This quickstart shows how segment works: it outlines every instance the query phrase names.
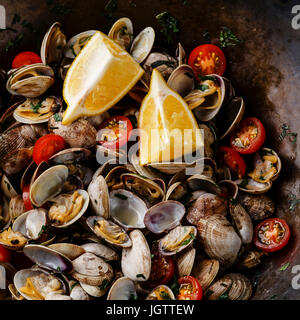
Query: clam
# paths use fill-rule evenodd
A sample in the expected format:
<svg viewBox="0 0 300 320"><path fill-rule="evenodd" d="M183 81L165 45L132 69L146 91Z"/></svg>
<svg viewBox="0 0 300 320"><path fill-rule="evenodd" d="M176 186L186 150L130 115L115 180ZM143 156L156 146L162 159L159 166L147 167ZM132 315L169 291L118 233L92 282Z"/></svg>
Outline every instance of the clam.
<svg viewBox="0 0 300 320"><path fill-rule="evenodd" d="M14 285L18 292L27 300L45 300L47 296L51 293L62 294L66 293L66 288L63 282L57 277L41 269L24 269L17 272L14 277ZM36 290L31 290L33 286Z"/></svg>
<svg viewBox="0 0 300 320"><path fill-rule="evenodd" d="M144 218L147 211L147 207L144 201L140 198L131 192L126 190L120 189L116 189L118 190L111 191L109 195L110 207L110 216L119 224L125 228L129 229L132 228L145 228L144 222Z"/></svg>
<svg viewBox="0 0 300 320"><path fill-rule="evenodd" d="M133 37L133 26L131 20L128 18L121 18L114 23L110 30L108 34L109 39L110 38L120 45L123 49L128 50L130 47Z"/></svg>
<svg viewBox="0 0 300 320"><path fill-rule="evenodd" d="M51 225L59 228L63 228L68 226L72 224L82 217L82 216L86 211L88 207L89 203L89 197L88 193L84 190L77 190L70 194L61 194L56 197L50 199L51 205L48 212L48 216L50 220Z"/></svg>
<svg viewBox="0 0 300 320"><path fill-rule="evenodd" d="M103 258L104 260L111 261L119 260L119 254L113 249L103 244L99 243L86 243L82 245L81 244L81 248L85 250L85 252L89 252L94 254L99 257Z"/></svg>
<svg viewBox="0 0 300 320"><path fill-rule="evenodd" d="M197 234L197 230L195 227L191 226L178 226L172 230L165 236L159 241L159 251L164 255L173 255L181 251L192 244Z"/></svg>
<svg viewBox="0 0 300 320"><path fill-rule="evenodd" d="M183 183L178 181L178 182L173 183L168 189L166 193L165 199L168 200L179 200L186 195L188 191L187 190L186 185Z"/></svg>
<svg viewBox="0 0 300 320"><path fill-rule="evenodd" d="M228 299L228 292L229 292L231 288L233 283L232 278L227 275L226 275L208 287L205 293L205 297L209 300L215 300Z"/></svg>
<svg viewBox="0 0 300 320"><path fill-rule="evenodd" d="M263 183L258 182L250 178L245 178L243 179L239 179L235 181L234 181L238 186L241 191L252 194L262 194L268 192L272 186L272 182L270 181Z"/></svg>
<svg viewBox="0 0 300 320"><path fill-rule="evenodd" d="M219 131L218 132L221 140L222 139L223 139L227 136L236 128L243 117L245 110L245 104L243 98L239 97L234 97L230 102L229 104L226 104L221 107L220 111L215 118L217 125Z"/></svg>
<svg viewBox="0 0 300 320"><path fill-rule="evenodd" d="M2 164L2 168L5 173L9 175L17 174L23 170L29 165L32 160L33 147L29 147L27 148L20 148L13 151L1 159Z"/></svg>
<svg viewBox="0 0 300 320"><path fill-rule="evenodd" d="M7 200L5 197L1 197L0 195L0 229L2 230L8 228L11 222L13 214L11 209L9 209L9 205ZM14 198L19 200L19 196L18 196ZM19 215L19 210L16 210L18 213ZM22 212L23 208L20 208L21 210ZM12 200L9 202L13 201L14 203L14 200ZM19 206L16 207L19 208ZM13 197L12 199L14 199Z"/></svg>
<svg viewBox="0 0 300 320"><path fill-rule="evenodd" d="M71 59L74 59L79 53L86 44L88 41L96 32L95 30L90 30L78 34L71 38L67 43L67 44L64 49L64 56Z"/></svg>
<svg viewBox="0 0 300 320"><path fill-rule="evenodd" d="M155 32L153 28L151 27L147 27L139 33L133 41L133 42L130 49L130 53L132 56L138 63L142 63L147 57L151 51L154 43L155 37Z"/></svg>
<svg viewBox="0 0 300 320"><path fill-rule="evenodd" d="M63 165L58 165L50 168L45 171L39 176L37 178L33 183L30 188L30 199L33 204L38 207L42 206L46 202L60 193L62 189L62 184L67 180L68 174L68 168Z"/></svg>
<svg viewBox="0 0 300 320"><path fill-rule="evenodd" d="M184 97L190 92L194 89L194 84L195 82L193 69L188 65L186 64L181 64L173 71L168 80L167 83L169 87L178 93L183 97Z"/></svg>
<svg viewBox="0 0 300 320"><path fill-rule="evenodd" d="M26 210L22 196L18 195L19 196L12 197L9 202L8 210L6 210L7 213L9 213L9 216L11 220L14 220L26 211ZM4 212L5 214L5 206L4 208ZM7 220L6 218L5 220Z"/></svg>
<svg viewBox="0 0 300 320"><path fill-rule="evenodd" d="M156 171L152 170L150 166L141 166L139 160L139 156L135 153L134 152L130 158L130 162L133 166L136 172L141 176L145 177L149 179L162 178L163 176L162 174Z"/></svg>
<svg viewBox="0 0 300 320"><path fill-rule="evenodd" d="M196 249L192 248L186 248L188 249L182 251L175 256L175 261L177 269L178 276L181 277L186 276L190 276L193 268L196 255Z"/></svg>
<svg viewBox="0 0 300 320"><path fill-rule="evenodd" d="M50 157L49 162L53 164L63 164L67 165L68 164L72 164L75 162L80 162L88 159L91 155L91 151L85 148L69 148L61 151Z"/></svg>
<svg viewBox="0 0 300 320"><path fill-rule="evenodd" d="M28 98L16 108L13 114L14 117L18 122L26 124L34 124L47 122L54 113L59 111L61 107L61 102L57 97L51 96L45 99L33 98Z"/></svg>
<svg viewBox="0 0 300 320"><path fill-rule="evenodd" d="M17 250L21 249L26 245L27 241L27 240L23 235L22 233L13 231L10 227L8 229L1 232L0 235L0 244L5 247L12 250Z"/></svg>
<svg viewBox="0 0 300 320"><path fill-rule="evenodd" d="M230 180L223 180L218 183L218 184L222 190L223 193L225 193L226 197L230 199L236 199L238 194L238 186L234 181Z"/></svg>
<svg viewBox="0 0 300 320"><path fill-rule="evenodd" d="M30 244L25 246L23 250L24 254L31 260L39 266L48 270L51 270L58 273L69 273L73 270L73 266L71 260L62 254L48 247L41 245Z"/></svg>
<svg viewBox="0 0 300 320"><path fill-rule="evenodd" d="M129 234L132 244L131 248L124 248L122 252L121 265L122 271L124 276L134 281L142 281L140 282L146 281L149 279L151 271L151 253L147 242L142 232L138 230L134 230Z"/></svg>
<svg viewBox="0 0 300 320"><path fill-rule="evenodd" d="M199 129L202 130L203 130L204 142L204 153L205 157L213 158L214 156L214 145L217 139L217 136L215 131L214 128L206 124L201 123L200 125L199 123Z"/></svg>
<svg viewBox="0 0 300 320"><path fill-rule="evenodd" d="M6 87L9 92L14 95L21 95L30 98L34 98L40 96L46 92L54 83L54 72L52 68L41 63L31 64L33 65L24 66L16 70L9 78L7 82Z"/></svg>
<svg viewBox="0 0 300 320"><path fill-rule="evenodd" d="M108 292L107 300L137 300L137 294L134 282L129 278L127 277L122 277L117 280L114 283L110 289L109 294Z"/></svg>
<svg viewBox="0 0 300 320"><path fill-rule="evenodd" d="M176 52L176 56L178 63L179 66L186 63L186 54L184 49L180 42L179 42L177 46Z"/></svg>
<svg viewBox="0 0 300 320"><path fill-rule="evenodd" d="M62 80L64 80L66 76L67 72L69 69L74 59L70 58L64 57L61 62L59 68L59 73Z"/></svg>
<svg viewBox="0 0 300 320"><path fill-rule="evenodd" d="M244 244L249 244L252 242L253 234L253 225L250 217L246 210L243 208L241 204L237 203L235 202L237 201L231 201L229 204L229 211L234 223L234 224L241 239Z"/></svg>
<svg viewBox="0 0 300 320"><path fill-rule="evenodd" d="M216 116L220 109L223 103L225 96L225 86L223 78L215 74L207 76L207 80L201 81L196 89L192 91L184 97L184 99L199 121L206 122L212 120Z"/></svg>
<svg viewBox="0 0 300 320"><path fill-rule="evenodd" d="M175 161L173 162L154 162L148 165L151 167L163 173L170 175L172 175L180 172L187 168L192 167L195 165L195 162L190 163L186 162Z"/></svg>
<svg viewBox="0 0 300 320"><path fill-rule="evenodd" d="M121 175L121 179L124 184L124 187L129 190L135 193L142 198L148 200L146 201L152 205L157 203L163 200L164 198L164 192L160 185L152 180L145 178L142 177L136 174L126 173L128 174L123 174Z"/></svg>
<svg viewBox="0 0 300 320"><path fill-rule="evenodd" d="M77 282L73 280L72 279L69 283L70 292L70 296L72 300L90 300L90 298L86 291L83 288L80 283Z"/></svg>
<svg viewBox="0 0 300 320"><path fill-rule="evenodd" d="M257 252L259 251L245 249L239 256L238 258L237 265L238 267L243 269L246 268L248 269L253 268L260 264L261 262L261 257L266 253L262 252Z"/></svg>
<svg viewBox="0 0 300 320"><path fill-rule="evenodd" d="M66 44L66 37L61 30L61 25L59 22L55 22L49 29L46 33L43 39L43 41L41 47L41 56L42 62L46 65L48 65L54 63L59 63L62 57L64 48Z"/></svg>
<svg viewBox="0 0 300 320"><path fill-rule="evenodd" d="M151 293L147 296L146 300L176 300L173 292L168 286L164 285L159 285L151 291Z"/></svg>
<svg viewBox="0 0 300 320"><path fill-rule="evenodd" d="M28 239L37 240L43 232L43 228L45 228L47 221L46 214L46 210L44 209L34 209L29 211L28 211L19 216L14 222L12 226L12 230L15 232L19 232Z"/></svg>
<svg viewBox="0 0 300 320"><path fill-rule="evenodd" d="M84 253L74 260L72 262L74 270L73 269L72 275L75 279L83 283L94 286L100 286L104 282L111 281L113 277L113 271L112 267L101 258L91 253Z"/></svg>
<svg viewBox="0 0 300 320"><path fill-rule="evenodd" d="M215 259L211 259L199 258L194 262L194 264L191 275L195 277L199 282L203 290L205 291L215 279L219 271L219 261Z"/></svg>
<svg viewBox="0 0 300 320"><path fill-rule="evenodd" d="M179 202L171 200L167 200L159 203L150 208L146 213L144 218L144 222L148 230L154 233L159 234L172 229L179 225L181 220L185 213L185 207Z"/></svg>
<svg viewBox="0 0 300 320"><path fill-rule="evenodd" d="M265 219L271 216L275 211L275 205L272 199L267 196L263 194L257 195L247 194L243 194L245 195L241 195L241 202L242 206L246 209L248 213L253 220L260 220Z"/></svg>
<svg viewBox="0 0 300 320"><path fill-rule="evenodd" d="M220 194L221 192L221 190L219 186L211 179L205 176L200 174L196 174L188 178L186 182L191 191L204 190L207 192L209 192L215 194Z"/></svg>
<svg viewBox="0 0 300 320"><path fill-rule="evenodd" d="M107 292L108 288L102 289L102 287L89 285L85 283L81 282L79 282L79 283L84 291L90 296L95 297L101 297Z"/></svg>
<svg viewBox="0 0 300 320"><path fill-rule="evenodd" d="M8 289L12 297L12 300L24 300L25 298L18 292L13 283L11 283L8 285Z"/></svg>
<svg viewBox="0 0 300 320"><path fill-rule="evenodd" d="M73 260L75 259L86 252L84 248L80 246L76 245L72 243L55 243L48 246L49 248L54 250L62 254L71 260Z"/></svg>
<svg viewBox="0 0 300 320"><path fill-rule="evenodd" d="M192 224L196 226L200 218L205 218L216 214L226 216L227 212L227 203L226 199L211 193L205 193L201 195L200 195L198 199L194 202L191 205L188 209L187 220Z"/></svg>
<svg viewBox="0 0 300 320"><path fill-rule="evenodd" d="M101 145L97 145L96 148L96 158L98 163L100 164L104 164L109 161L112 160L111 164L113 163L117 164L115 163L125 164L127 161L127 156L124 150L121 150L121 149L117 151L116 150L107 148Z"/></svg>
<svg viewBox="0 0 300 320"><path fill-rule="evenodd" d="M221 164L218 168L216 172L215 178L217 182L222 181L232 181L231 178L232 178L230 170L227 166Z"/></svg>
<svg viewBox="0 0 300 320"><path fill-rule="evenodd" d="M240 238L232 226L229 222L224 216L220 215L213 215L208 217L199 219L197 227L199 232L199 236L200 242L204 250L209 257L215 259L219 260L220 264L225 267L228 267L234 264L235 262L242 243Z"/></svg>
<svg viewBox="0 0 300 320"><path fill-rule="evenodd" d="M130 247L132 244L131 240L124 229L120 227L120 226L109 220L105 220L104 218L97 216L92 216L87 218L87 223L91 230L99 237L103 239L109 243L117 246L126 247Z"/></svg>
<svg viewBox="0 0 300 320"><path fill-rule="evenodd" d="M124 188L124 184L121 177L122 177L122 174L130 172L125 166L116 166L109 171L105 177L105 180L107 184L107 186L110 190L121 189L119 188Z"/></svg>
<svg viewBox="0 0 300 320"><path fill-rule="evenodd" d="M109 200L109 194L107 185L105 180L103 176L101 175L100 175L95 178L93 178L87 189L89 197L90 197L90 204L91 208L95 215L97 215L101 216L106 219L108 219L110 215Z"/></svg>

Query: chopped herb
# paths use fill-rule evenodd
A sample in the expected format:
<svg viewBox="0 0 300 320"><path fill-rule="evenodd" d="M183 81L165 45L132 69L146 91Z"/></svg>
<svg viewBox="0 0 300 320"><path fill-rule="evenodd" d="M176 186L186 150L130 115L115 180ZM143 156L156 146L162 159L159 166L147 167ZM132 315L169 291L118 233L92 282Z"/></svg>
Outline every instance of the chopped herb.
<svg viewBox="0 0 300 320"><path fill-rule="evenodd" d="M290 265L290 263L285 263L287 264L282 265L279 270L279 271L283 271L287 270Z"/></svg>
<svg viewBox="0 0 300 320"><path fill-rule="evenodd" d="M193 239L194 241L195 237L194 233L190 233L189 235L190 237L184 241L183 241L181 245L183 246L189 244Z"/></svg>
<svg viewBox="0 0 300 320"><path fill-rule="evenodd" d="M141 278L145 279L147 278L143 275L145 274L137 274L136 276L137 278Z"/></svg>
<svg viewBox="0 0 300 320"><path fill-rule="evenodd" d="M210 80L214 82L216 81L215 77L211 76L208 76L198 75L198 77L201 81Z"/></svg>
<svg viewBox="0 0 300 320"><path fill-rule="evenodd" d="M161 28L160 32L164 35L167 41L168 46L169 45L172 43L174 34L179 32L179 25L178 20L167 12L162 12L156 16L156 18L158 21L161 27Z"/></svg>
<svg viewBox="0 0 300 320"><path fill-rule="evenodd" d="M129 300L138 300L138 299L137 295L133 294L130 294Z"/></svg>
<svg viewBox="0 0 300 320"><path fill-rule="evenodd" d="M292 137L291 141L293 142L291 143L296 143L297 139L297 133L293 132L290 131L289 127L286 123L281 126L282 131L280 135L279 136L279 140L282 141L283 141L285 137L290 136L288 137Z"/></svg>
<svg viewBox="0 0 300 320"><path fill-rule="evenodd" d="M97 222L96 218L93 222L93 223L94 228L97 224Z"/></svg>
<svg viewBox="0 0 300 320"><path fill-rule="evenodd" d="M205 91L209 89L209 86L207 85L199 84L197 85L196 85L195 89L197 89L201 91Z"/></svg>
<svg viewBox="0 0 300 320"><path fill-rule="evenodd" d="M151 66L153 69L158 67L162 65L165 65L170 67L174 67L175 65L176 64L172 61L166 60L160 60L153 62L151 65Z"/></svg>
<svg viewBox="0 0 300 320"><path fill-rule="evenodd" d="M105 17L109 19L112 19L116 10L117 10L118 6L118 0L109 0L104 9L105 13Z"/></svg>
<svg viewBox="0 0 300 320"><path fill-rule="evenodd" d="M274 300L277 299L277 295L272 295L270 298L270 300Z"/></svg>
<svg viewBox="0 0 300 320"><path fill-rule="evenodd" d="M220 47L230 47L235 46L240 43L242 42L230 29L226 27L222 27L220 31L220 37L219 39Z"/></svg>
<svg viewBox="0 0 300 320"><path fill-rule="evenodd" d="M232 205L237 205L238 204L238 200L236 198L232 198L231 197L230 202Z"/></svg>
<svg viewBox="0 0 300 320"><path fill-rule="evenodd" d="M218 297L218 300L228 300L229 296L229 293L231 289L232 285L232 283L228 288L223 294Z"/></svg>
<svg viewBox="0 0 300 320"><path fill-rule="evenodd" d="M38 111L41 107L42 105L42 101L39 101L39 103L35 105L32 103L31 104L31 108L32 108L34 113L38 113Z"/></svg>
<svg viewBox="0 0 300 320"><path fill-rule="evenodd" d="M240 184L237 184L242 188L246 188L246 187L248 183L248 179L246 178L247 179L243 179Z"/></svg>
<svg viewBox="0 0 300 320"><path fill-rule="evenodd" d="M4 181L6 185L8 190L10 191L11 189L11 187L9 183L5 180Z"/></svg>
<svg viewBox="0 0 300 320"><path fill-rule="evenodd" d="M74 287L78 285L79 283L80 282L76 281L71 285L70 290L71 292L74 288Z"/></svg>
<svg viewBox="0 0 300 320"><path fill-rule="evenodd" d="M57 113L53 115L54 119L56 122L60 122L62 120L61 116Z"/></svg>
<svg viewBox="0 0 300 320"><path fill-rule="evenodd" d="M170 287L174 294L174 296L177 296L178 295L180 286L177 280L177 278L174 274L173 278L172 283L170 286Z"/></svg>
<svg viewBox="0 0 300 320"><path fill-rule="evenodd" d="M122 200L127 200L128 198L128 197L122 194L117 193L117 194L114 195Z"/></svg>
<svg viewBox="0 0 300 320"><path fill-rule="evenodd" d="M8 41L5 47L5 50L6 52L9 51L10 48L14 48L20 45L20 44L24 37L24 33L21 33L17 34L15 38Z"/></svg>
<svg viewBox="0 0 300 320"><path fill-rule="evenodd" d="M39 236L44 232L46 231L46 227L47 226L43 225L38 235Z"/></svg>
<svg viewBox="0 0 300 320"><path fill-rule="evenodd" d="M105 279L99 287L100 290L105 290L111 283L111 281L110 281L106 279Z"/></svg>
<svg viewBox="0 0 300 320"><path fill-rule="evenodd" d="M61 272L61 268L58 266L56 270L59 272Z"/></svg>
<svg viewBox="0 0 300 320"><path fill-rule="evenodd" d="M21 19L20 15L16 14L15 13L12 21L12 25L13 25L21 21Z"/></svg>
<svg viewBox="0 0 300 320"><path fill-rule="evenodd" d="M204 295L208 298L210 296L215 292L209 289L205 292L207 293Z"/></svg>
<svg viewBox="0 0 300 320"><path fill-rule="evenodd" d="M264 181L265 179L265 177L261 175L259 178L259 180L260 180Z"/></svg>
<svg viewBox="0 0 300 320"><path fill-rule="evenodd" d="M289 211L295 211L295 210L300 202L300 199L297 199L296 196L297 195L291 194L290 193L288 202L289 206Z"/></svg>
<svg viewBox="0 0 300 320"><path fill-rule="evenodd" d="M72 52L75 57L77 56L75 50L74 51L74 47L75 46L71 45L70 48Z"/></svg>
<svg viewBox="0 0 300 320"><path fill-rule="evenodd" d="M162 291L161 293L160 291L160 297L164 300L171 300L170 295L166 292Z"/></svg>
<svg viewBox="0 0 300 320"><path fill-rule="evenodd" d="M154 258L154 254L151 254L151 259L153 259Z"/></svg>

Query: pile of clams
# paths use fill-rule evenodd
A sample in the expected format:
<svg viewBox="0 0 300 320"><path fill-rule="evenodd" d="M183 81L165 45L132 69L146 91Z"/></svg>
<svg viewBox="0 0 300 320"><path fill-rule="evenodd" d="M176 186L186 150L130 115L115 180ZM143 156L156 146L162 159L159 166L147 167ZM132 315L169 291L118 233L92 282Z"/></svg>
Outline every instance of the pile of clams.
<svg viewBox="0 0 300 320"><path fill-rule="evenodd" d="M121 102L109 111L127 116L136 123L140 104L148 90L152 69L157 68L172 89L180 94L194 114L204 135L204 155L190 164L180 160L169 163L154 163L144 166L140 166L138 152L129 157L121 150L110 150L97 143L97 132L101 123L111 115L107 112L98 116L81 118L68 126L62 125L62 116L65 109L60 92L55 96L49 88L57 81L63 80L69 67L82 48L96 31L89 29L67 40L60 23L55 22L46 33L41 46L42 62L8 71L6 88L10 94L20 99L1 116L0 149L1 186L0 197L0 244L15 254L27 256L28 264L14 266L2 299L27 300L88 300L97 299L120 300L177 300L177 278L188 276L196 278L202 288L204 299L246 300L251 298L254 288L247 276L247 270L261 264L263 253L253 246L253 224L274 214L275 208L273 201L265 194L280 173L281 163L278 154L267 147L254 157L254 171L248 175L246 183L234 178L229 168L217 159L216 144L225 138L237 127L245 112L245 104L242 98L237 96L229 80L216 74L211 75L197 84L193 70L187 63L183 46L179 43L175 56L154 47L155 33L152 27L147 27L135 36L130 18L121 18L113 24L108 36L130 53L145 71L144 76ZM48 134L58 135L65 140L65 148L38 164L33 159L33 150L36 140ZM254 173L264 165L264 155L276 157L276 172L267 183L258 182ZM109 155L108 160L100 166L96 160L96 151ZM163 279L164 267L174 266L168 279ZM193 174L187 174L187 169L193 170ZM53 71L58 65L59 73Z"/></svg>

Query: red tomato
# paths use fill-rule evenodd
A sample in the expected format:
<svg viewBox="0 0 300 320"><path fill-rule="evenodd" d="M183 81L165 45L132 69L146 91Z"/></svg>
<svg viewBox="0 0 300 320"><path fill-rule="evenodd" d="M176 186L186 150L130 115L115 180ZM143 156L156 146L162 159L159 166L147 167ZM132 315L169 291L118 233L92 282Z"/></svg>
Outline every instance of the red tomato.
<svg viewBox="0 0 300 320"><path fill-rule="evenodd" d="M179 294L177 296L177 300L202 300L203 293L202 292L202 288L200 284L197 279L191 276L185 276L178 279L178 282L180 286L179 290Z"/></svg>
<svg viewBox="0 0 300 320"><path fill-rule="evenodd" d="M271 218L263 221L258 224L255 229L254 236L254 243L256 247L265 252L273 252L282 249L288 243L290 236L290 229L288 225L285 220L278 218Z"/></svg>
<svg viewBox="0 0 300 320"><path fill-rule="evenodd" d="M223 146L219 148L219 152L220 158L230 170L232 174L238 178L241 178L245 175L246 171L246 165L244 159L235 151L229 147Z"/></svg>
<svg viewBox="0 0 300 320"><path fill-rule="evenodd" d="M14 69L19 68L23 66L29 65L37 63L42 63L42 61L40 57L36 53L28 51L24 52L19 53L13 60L12 65L13 70Z"/></svg>
<svg viewBox="0 0 300 320"><path fill-rule="evenodd" d="M218 46L210 44L205 44L197 47L192 51L190 55L188 60L188 64L192 67L197 78L201 75L202 76L213 74L223 75L225 71L226 67L226 60L223 52Z"/></svg>
<svg viewBox="0 0 300 320"><path fill-rule="evenodd" d="M22 196L26 211L32 210L33 208L32 204L30 200L29 193L30 185L25 185L23 189L23 191Z"/></svg>
<svg viewBox="0 0 300 320"><path fill-rule="evenodd" d="M156 251L153 255L151 267L151 272L148 282L147 280L147 284L151 287L155 287L159 285L166 284L172 279L175 271L175 266L173 258L169 256L163 256L157 252Z"/></svg>
<svg viewBox="0 0 300 320"><path fill-rule="evenodd" d="M254 153L260 149L264 143L266 136L265 128L264 127L260 120L254 117L253 117L243 119L241 122L231 135L230 140L230 144L233 149L238 152L242 154L250 154Z"/></svg>
<svg viewBox="0 0 300 320"><path fill-rule="evenodd" d="M38 166L42 161L48 161L49 158L58 152L66 148L66 144L64 140L61 136L53 134L49 134L42 137L37 140L34 146L33 153L33 159Z"/></svg>
<svg viewBox="0 0 300 320"><path fill-rule="evenodd" d="M10 250L7 249L1 245L0 246L0 262L4 262L9 263L11 259L11 254Z"/></svg>
<svg viewBox="0 0 300 320"><path fill-rule="evenodd" d="M97 139L100 144L110 149L118 149L127 143L130 138L132 131L133 127L131 121L127 117L123 116L113 116L106 120L101 124L97 135Z"/></svg>

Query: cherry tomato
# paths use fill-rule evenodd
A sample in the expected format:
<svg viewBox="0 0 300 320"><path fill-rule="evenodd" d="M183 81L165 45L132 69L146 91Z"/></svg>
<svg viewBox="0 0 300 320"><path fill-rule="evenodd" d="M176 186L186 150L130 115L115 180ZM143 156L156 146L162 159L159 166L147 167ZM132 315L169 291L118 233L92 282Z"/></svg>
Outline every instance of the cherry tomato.
<svg viewBox="0 0 300 320"><path fill-rule="evenodd" d="M197 279L191 276L185 276L178 279L178 282L180 286L179 290L179 294L177 296L177 300L202 300L203 293L202 292L202 288L200 284Z"/></svg>
<svg viewBox="0 0 300 320"><path fill-rule="evenodd" d="M24 52L19 53L13 60L12 65L13 70L14 69L19 68L23 66L29 65L37 63L42 63L42 61L40 57L36 53L28 51Z"/></svg>
<svg viewBox="0 0 300 320"><path fill-rule="evenodd" d="M113 116L104 121L100 126L97 136L97 139L100 144L110 149L118 149L127 143L130 138L132 131L133 127L131 121L127 117L123 116Z"/></svg>
<svg viewBox="0 0 300 320"><path fill-rule="evenodd" d="M230 140L230 144L233 149L238 152L242 154L250 154L254 153L260 149L264 143L266 136L265 128L264 127L260 120L254 117L245 118L234 131L231 135Z"/></svg>
<svg viewBox="0 0 300 320"><path fill-rule="evenodd" d="M32 210L33 208L32 204L30 200L29 193L30 185L25 185L23 189L23 191L22 196L26 211Z"/></svg>
<svg viewBox="0 0 300 320"><path fill-rule="evenodd" d="M229 169L234 176L240 179L241 178L245 175L246 171L246 165L244 159L235 151L229 147L223 146L219 148L219 152L220 158Z"/></svg>
<svg viewBox="0 0 300 320"><path fill-rule="evenodd" d="M256 247L265 252L273 252L281 249L286 246L289 240L290 236L290 229L288 225L285 220L278 218L271 218L263 221L258 224L255 229L254 236L254 243Z"/></svg>
<svg viewBox="0 0 300 320"><path fill-rule="evenodd" d="M61 136L53 134L49 134L42 137L37 140L34 146L33 153L33 159L38 166L42 161L48 161L49 158L58 152L66 148L66 144L64 140Z"/></svg>
<svg viewBox="0 0 300 320"><path fill-rule="evenodd" d="M175 266L173 258L169 256L163 256L156 251L153 255L152 260L151 268L151 272L148 282L147 280L147 284L151 287L155 287L159 285L166 284L173 278L175 270Z"/></svg>
<svg viewBox="0 0 300 320"><path fill-rule="evenodd" d="M7 249L1 245L0 246L0 262L4 262L9 263L11 259L11 254L10 250Z"/></svg>
<svg viewBox="0 0 300 320"><path fill-rule="evenodd" d="M204 44L194 48L190 55L188 60L188 64L192 67L196 76L199 80L199 75L203 76L213 74L223 75L225 71L226 67L226 60L223 52L218 46L210 44Z"/></svg>

